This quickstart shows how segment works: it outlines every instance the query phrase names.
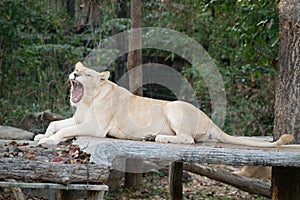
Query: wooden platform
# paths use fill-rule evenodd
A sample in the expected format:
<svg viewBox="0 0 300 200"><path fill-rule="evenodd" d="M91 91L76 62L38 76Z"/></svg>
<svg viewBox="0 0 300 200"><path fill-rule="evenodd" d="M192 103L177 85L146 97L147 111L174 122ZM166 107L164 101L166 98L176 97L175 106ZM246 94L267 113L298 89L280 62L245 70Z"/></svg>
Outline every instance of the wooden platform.
<svg viewBox="0 0 300 200"><path fill-rule="evenodd" d="M26 183L0 183L0 187L8 184L8 186L25 187L27 183L31 186L38 187L39 184L35 185L34 183L53 182L44 187L61 187L61 190L70 189L71 185L80 183L76 187L83 190L92 189L87 187L85 183L100 185L104 185L108 182L110 171L113 169L129 172L140 173L151 171L168 165L171 163L178 163L182 172L182 162L205 164L213 164L242 166L246 165L251 166L300 167L300 145L286 145L281 147L269 148L260 148L211 142L202 143L190 145L172 144L167 144L151 142L122 140L106 138L79 137L74 143L80 146L80 149L90 154L92 163L80 164L67 164L56 162L45 162L45 160L29 159L23 156L9 157L4 157L0 159L0 180L10 179L19 180ZM29 143L30 148L35 149L39 148L43 151L49 151L58 147L56 146L50 146L44 149L38 146L36 142L28 141L18 141L18 143ZM137 167L131 164L131 168L126 167L126 159L135 160L142 164ZM4 145L10 143L11 141L0 140L0 145ZM257 140L270 140L267 138ZM178 176L173 179L178 179Z"/></svg>

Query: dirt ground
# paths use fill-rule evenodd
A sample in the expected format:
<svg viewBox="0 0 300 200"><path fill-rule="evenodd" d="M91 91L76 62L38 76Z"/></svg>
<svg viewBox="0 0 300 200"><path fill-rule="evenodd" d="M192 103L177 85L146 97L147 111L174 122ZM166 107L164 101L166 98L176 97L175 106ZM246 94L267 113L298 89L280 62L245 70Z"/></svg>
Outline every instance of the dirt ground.
<svg viewBox="0 0 300 200"><path fill-rule="evenodd" d="M208 178L206 177L190 173L187 172L188 176L184 176L183 191L183 198L189 200L205 200L214 199L227 200L234 199L239 200L246 199L261 200L268 199L259 196L250 194L228 185ZM123 185L120 185L120 189L117 190L107 196L106 199L111 200L120 200L143 199L147 199L162 200L169 199L168 178L166 174L157 172L155 173L149 173L143 176L143 184L142 189L136 191L123 189ZM225 167L231 170L238 169L233 167Z"/></svg>

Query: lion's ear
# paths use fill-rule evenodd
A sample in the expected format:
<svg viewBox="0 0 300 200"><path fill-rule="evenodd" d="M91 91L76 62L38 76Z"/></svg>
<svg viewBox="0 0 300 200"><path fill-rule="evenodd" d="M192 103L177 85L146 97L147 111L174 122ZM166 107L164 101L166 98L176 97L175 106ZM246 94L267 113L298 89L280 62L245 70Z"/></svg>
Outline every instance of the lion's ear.
<svg viewBox="0 0 300 200"><path fill-rule="evenodd" d="M101 81L102 80L108 80L109 76L110 76L110 72L109 71L105 71L100 73L99 73Z"/></svg>
<svg viewBox="0 0 300 200"><path fill-rule="evenodd" d="M77 62L75 66L75 69L80 70L83 66L84 65L80 62Z"/></svg>

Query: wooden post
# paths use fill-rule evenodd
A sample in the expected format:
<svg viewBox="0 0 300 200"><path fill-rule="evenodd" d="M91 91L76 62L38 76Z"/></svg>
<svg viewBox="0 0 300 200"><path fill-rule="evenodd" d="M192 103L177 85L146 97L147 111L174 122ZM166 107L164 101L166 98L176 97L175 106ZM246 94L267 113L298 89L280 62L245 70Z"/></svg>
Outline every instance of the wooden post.
<svg viewBox="0 0 300 200"><path fill-rule="evenodd" d="M276 88L275 97L275 109L274 132L274 139L278 139L281 134L289 133L295 135L295 143L300 143L300 86L299 88L300 82L300 53L299 49L300 39L300 6L299 1L291 0L281 0L279 4L279 68ZM300 168L284 167L273 167L272 176L272 200L283 200L287 199L291 200L300 198Z"/></svg>
<svg viewBox="0 0 300 200"><path fill-rule="evenodd" d="M292 167L273 167L272 174L272 199L289 200L297 200L299 199L300 189L299 184L300 178L300 174L299 172L300 168ZM294 187L294 183L296 186L298 183L298 187ZM288 189L285 188L292 188L292 190Z"/></svg>
<svg viewBox="0 0 300 200"><path fill-rule="evenodd" d="M142 18L141 17L141 7L142 3L141 0L131 0L131 31L129 35L128 50L127 68L129 76L129 88L131 92L137 95L142 96L143 96L142 85L142 69L136 68L135 70L129 71L132 69L138 66L142 66L142 36L141 27Z"/></svg>
<svg viewBox="0 0 300 200"><path fill-rule="evenodd" d="M115 74L114 79L113 81L116 82L119 80L126 71L126 65L125 61L126 59L126 55L123 55L117 59L114 63L113 65ZM114 10L116 10L115 16L116 14L117 18L129 18L129 11L128 0L118 0L118 8ZM121 40L115 41L114 48L118 50L124 49L126 41L126 36L123 34L122 34L118 36L123 38L119 39ZM116 35L124 30L114 26L112 30L112 35Z"/></svg>
<svg viewBox="0 0 300 200"><path fill-rule="evenodd" d="M182 194L182 185L183 167L183 163L181 162L173 162L169 167L169 182L170 196L170 200L181 200L183 199Z"/></svg>
<svg viewBox="0 0 300 200"><path fill-rule="evenodd" d="M142 160L129 158L127 159L126 160L126 167L127 171L132 171L137 173L126 172L125 175L125 184L124 184L126 188L140 189L142 185L141 184L142 178L142 174L140 173L138 173L142 171Z"/></svg>
<svg viewBox="0 0 300 200"><path fill-rule="evenodd" d="M73 198L72 191L70 190L65 190L62 189L58 190L58 198L56 199L61 200L72 200Z"/></svg>
<svg viewBox="0 0 300 200"><path fill-rule="evenodd" d="M100 200L104 198L104 191L88 191L87 194L87 200Z"/></svg>

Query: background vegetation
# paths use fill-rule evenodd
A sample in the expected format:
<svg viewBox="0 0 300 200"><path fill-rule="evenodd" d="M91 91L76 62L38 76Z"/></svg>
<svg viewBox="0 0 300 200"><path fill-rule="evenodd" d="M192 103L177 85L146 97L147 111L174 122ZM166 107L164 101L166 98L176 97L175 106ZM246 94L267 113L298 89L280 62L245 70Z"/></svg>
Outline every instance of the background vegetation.
<svg viewBox="0 0 300 200"><path fill-rule="evenodd" d="M29 112L50 109L54 112L67 116L71 115L72 111L69 106L68 91L69 84L67 76L76 62L83 59L98 42L114 34L130 28L129 9L130 1L86 1L86 3L93 2L101 14L91 23L78 27L78 21L65 4L58 9L50 6L44 1L29 0L25 1L11 0L1 0L0 5L0 82L1 86L0 95L0 124L16 126L24 115ZM224 128L226 132L241 135L262 135L271 134L273 125L274 85L274 78L277 66L278 36L278 20L277 1L271 0L202 0L172 1L149 0L143 2L143 27L160 27L173 29L181 32L193 38L207 50L217 64L225 82L228 104L226 123ZM204 82L194 68L189 63L181 62L180 70L189 80L197 92L198 98L202 108L209 116L210 112L210 98ZM174 57L170 52L154 51L143 51L143 57L161 57L172 62ZM111 70L116 68L112 65ZM83 37L88 35L88 39Z"/></svg>

